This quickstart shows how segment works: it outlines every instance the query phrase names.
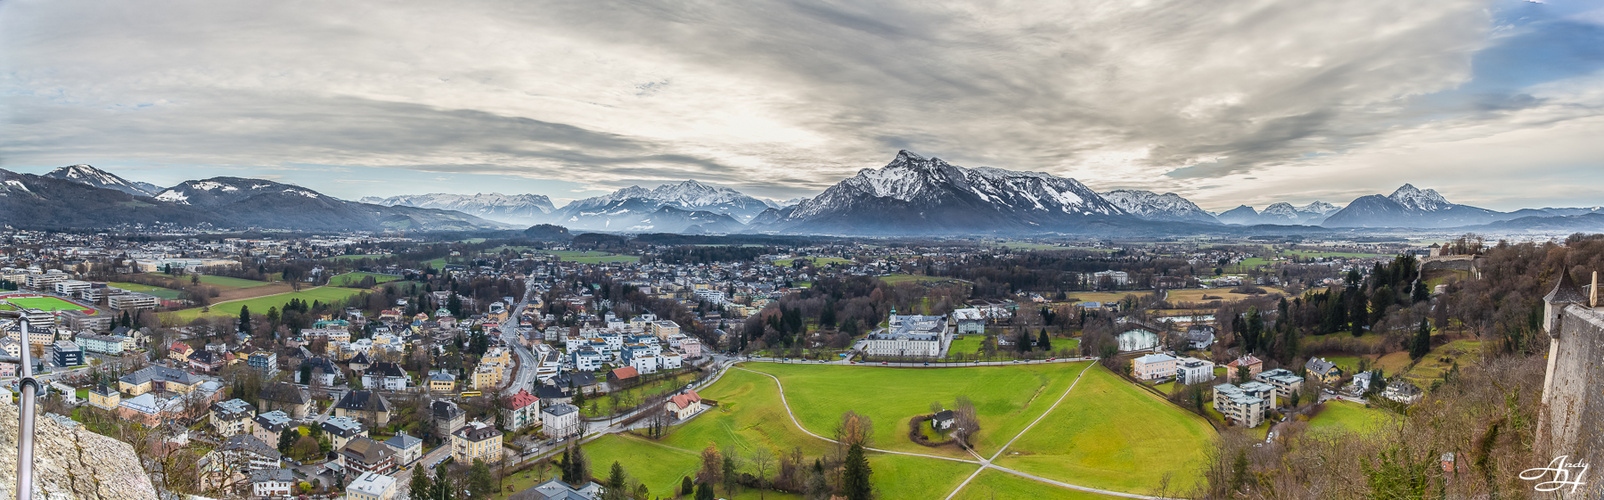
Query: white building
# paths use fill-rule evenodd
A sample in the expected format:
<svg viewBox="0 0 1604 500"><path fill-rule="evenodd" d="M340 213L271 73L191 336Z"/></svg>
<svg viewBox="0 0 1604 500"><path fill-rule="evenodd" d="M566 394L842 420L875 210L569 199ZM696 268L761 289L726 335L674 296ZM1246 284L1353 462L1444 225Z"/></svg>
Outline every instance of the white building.
<svg viewBox="0 0 1604 500"><path fill-rule="evenodd" d="M1290 398L1291 394L1300 390L1305 379L1286 369L1275 369L1262 372L1253 377L1254 380L1265 383L1275 388L1277 396L1283 398Z"/></svg>
<svg viewBox="0 0 1604 500"><path fill-rule="evenodd" d="M1246 427L1255 427L1262 423L1270 409L1275 406L1275 388L1262 382L1251 381L1240 385L1224 384L1216 386L1213 405L1229 422Z"/></svg>
<svg viewBox="0 0 1604 500"><path fill-rule="evenodd" d="M289 497L297 481L292 470L287 468L275 468L252 471L250 478L253 496L262 498Z"/></svg>
<svg viewBox="0 0 1604 500"><path fill-rule="evenodd" d="M1149 354L1137 358L1132 361L1132 375L1139 380L1154 380L1175 376L1177 367L1177 358L1164 354Z"/></svg>
<svg viewBox="0 0 1604 500"><path fill-rule="evenodd" d="M579 420L579 412L577 407L564 403L562 404L555 404L542 409L541 419L545 427L545 433L549 436L558 437L571 435L582 431Z"/></svg>
<svg viewBox="0 0 1604 500"><path fill-rule="evenodd" d="M128 293L108 296L107 301L110 308L119 312L146 309L155 309L158 304L158 300L156 296L140 293Z"/></svg>
<svg viewBox="0 0 1604 500"><path fill-rule="evenodd" d="M349 500L390 500L394 498L396 490L396 480L392 477L372 472L365 472L345 488Z"/></svg>
<svg viewBox="0 0 1604 500"><path fill-rule="evenodd" d="M945 316L897 315L893 309L887 328L878 330L868 335L864 342L864 351L871 356L889 356L935 358L941 356L950 342L952 330Z"/></svg>
<svg viewBox="0 0 1604 500"><path fill-rule="evenodd" d="M1214 364L1210 361L1189 357L1183 357L1176 360L1175 373L1177 383L1188 385L1208 382L1214 380Z"/></svg>
<svg viewBox="0 0 1604 500"><path fill-rule="evenodd" d="M987 320L986 316L977 308L963 308L952 311L952 317L956 325L956 333L960 335L967 334L984 334Z"/></svg>

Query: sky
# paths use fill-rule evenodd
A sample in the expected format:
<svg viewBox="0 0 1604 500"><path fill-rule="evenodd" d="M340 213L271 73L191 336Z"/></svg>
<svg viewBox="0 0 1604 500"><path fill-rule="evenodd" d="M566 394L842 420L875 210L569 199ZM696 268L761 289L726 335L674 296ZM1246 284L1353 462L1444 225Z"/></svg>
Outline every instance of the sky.
<svg viewBox="0 0 1604 500"><path fill-rule="evenodd" d="M542 193L561 203L632 185L647 186L692 178L776 200L813 195L862 169L883 167L902 148L963 166L1039 171L1075 178L1100 192L1120 188L1179 193L1211 211L1279 202L1345 202L1408 184L1440 190L1450 201L1499 209L1604 205L1604 4L1595 0L1061 1L1047 2L843 1L587 1L321 2L8 0L0 3L0 168L35 174L69 164L90 164L133 180L165 185L214 176L258 177L297 184L343 198L436 192Z"/></svg>

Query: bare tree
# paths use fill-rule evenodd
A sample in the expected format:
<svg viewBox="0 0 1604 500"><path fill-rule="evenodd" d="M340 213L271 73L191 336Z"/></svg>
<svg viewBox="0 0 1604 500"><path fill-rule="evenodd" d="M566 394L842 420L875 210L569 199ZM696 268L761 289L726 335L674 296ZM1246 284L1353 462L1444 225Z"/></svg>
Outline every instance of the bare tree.
<svg viewBox="0 0 1604 500"><path fill-rule="evenodd" d="M954 424L955 431L951 434L963 446L968 447L972 445L972 437L980 431L980 424L974 404L967 396L958 396L955 403L954 414Z"/></svg>
<svg viewBox="0 0 1604 500"><path fill-rule="evenodd" d="M750 461L757 474L757 487L760 493L760 499L763 499L763 492L767 489L769 480L769 474L772 470L775 464L775 457L772 451L766 446L759 445L755 447L750 456Z"/></svg>

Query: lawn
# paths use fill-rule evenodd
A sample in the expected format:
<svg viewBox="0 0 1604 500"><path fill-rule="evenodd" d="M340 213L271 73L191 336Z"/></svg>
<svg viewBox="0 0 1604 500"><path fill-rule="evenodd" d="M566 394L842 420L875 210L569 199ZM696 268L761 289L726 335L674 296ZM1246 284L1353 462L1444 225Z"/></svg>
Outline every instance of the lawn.
<svg viewBox="0 0 1604 500"><path fill-rule="evenodd" d="M850 410L868 416L874 423L874 447L915 453L969 457L966 453L950 448L926 448L907 439L908 423L915 416L930 414L930 402L937 401L950 406L960 394L973 399L983 429L975 441L975 448L983 453L993 453L1049 407L1075 379L1087 363L932 369L890 369L860 366L830 366L763 363L748 365L752 369L773 374L785 382L787 399L800 422L815 434L828 435L833 432L842 414ZM864 390L865 380L873 380L875 390Z"/></svg>
<svg viewBox="0 0 1604 500"><path fill-rule="evenodd" d="M1100 302L1105 303L1118 302L1122 300L1128 295L1136 294L1139 292L1075 292L1067 294L1068 298L1084 302ZM1140 292L1143 293L1151 293L1149 292Z"/></svg>
<svg viewBox="0 0 1604 500"><path fill-rule="evenodd" d="M555 256L564 261L593 264L612 262L639 262L640 256L615 254L606 252L584 251L544 251L543 253Z"/></svg>
<svg viewBox="0 0 1604 500"><path fill-rule="evenodd" d="M1089 370L1063 403L1016 443L997 463L1001 466L1044 477L1095 488L1134 493L1146 493L1168 475L1172 489L1188 491L1201 481L1199 471L1215 438L1215 433L1202 417L1184 411L1139 388L1099 366Z"/></svg>
<svg viewBox="0 0 1604 500"><path fill-rule="evenodd" d="M292 299L298 299L308 302L316 301L327 302L342 301L348 297L366 292L367 290L336 287L315 287L297 292L285 293L254 298L213 304L208 312L203 313L201 308L184 309L173 313L178 320L187 322L203 315L212 316L238 316L242 307L248 306L253 313L264 314L269 308L276 307L280 309Z"/></svg>
<svg viewBox="0 0 1604 500"><path fill-rule="evenodd" d="M582 412L583 416L590 417L605 415L610 408L607 399L613 397L632 396L638 398L660 393L682 387L694 379L694 373L685 373L672 378L660 379L611 393L607 396L596 398L590 398ZM594 408L590 403L595 402Z"/></svg>
<svg viewBox="0 0 1604 500"><path fill-rule="evenodd" d="M203 275L199 275L199 281L204 284L212 285L225 288L247 288L266 285L270 283L259 281L251 280L221 276ZM173 276L162 273L151 273L157 275L171 277L176 279L185 280L189 280L190 276Z"/></svg>
<svg viewBox="0 0 1604 500"><path fill-rule="evenodd" d="M1309 421L1308 432L1345 432L1370 433L1382 428L1395 420L1394 416L1385 410L1374 408L1366 408L1363 404L1340 400L1325 402L1323 411Z"/></svg>
<svg viewBox="0 0 1604 500"><path fill-rule="evenodd" d="M834 257L800 257L799 259L811 260L813 266L825 266L834 264L849 265L855 262L849 259ZM773 261L773 265L784 267L790 267L796 259L780 259Z"/></svg>
<svg viewBox="0 0 1604 500"><path fill-rule="evenodd" d="M1172 290L1167 291L1167 296L1166 300L1172 303L1185 302L1191 302L1195 303L1219 300L1229 302L1239 301L1256 295L1234 293L1228 288L1215 288L1213 289L1194 289ZM1266 294L1285 294L1284 290L1272 287L1259 287L1265 290ZM1213 297L1221 297L1218 299L1211 298L1204 299L1205 295Z"/></svg>
<svg viewBox="0 0 1604 500"><path fill-rule="evenodd" d="M31 293L23 293L6 296L0 296L0 300L21 308L37 309L45 311L68 311L73 310L82 311L92 315L99 313L95 309L60 298L47 296L37 296Z"/></svg>
<svg viewBox="0 0 1604 500"><path fill-rule="evenodd" d="M1032 499L1093 500L1113 500L1118 497L1113 497L1063 488L995 470L987 470L981 472L953 498L960 500Z"/></svg>
<svg viewBox="0 0 1604 500"><path fill-rule="evenodd" d="M1480 341L1456 340L1442 346L1436 347L1411 367L1407 351L1394 352L1383 356L1376 360L1375 367L1382 369L1384 374L1389 377L1401 374L1423 388L1429 386L1432 381L1438 379L1456 362L1468 364L1460 360L1471 359L1480 356L1482 345Z"/></svg>
<svg viewBox="0 0 1604 500"><path fill-rule="evenodd" d="M348 272L330 278L329 285L342 287L357 286L365 277L373 277L376 283L382 283L399 280L401 277L393 275L365 272Z"/></svg>
<svg viewBox="0 0 1604 500"><path fill-rule="evenodd" d="M889 274L878 278L888 284L894 285L906 283L918 283L948 281L952 278L947 278L931 276L902 274Z"/></svg>
<svg viewBox="0 0 1604 500"><path fill-rule="evenodd" d="M181 291L165 288L135 283L111 282L109 286L135 292L148 294L162 299L173 300L179 299L182 295Z"/></svg>
<svg viewBox="0 0 1604 500"><path fill-rule="evenodd" d="M985 335L971 335L956 336L951 343L948 350L949 354L956 353L973 354L979 352L985 338Z"/></svg>

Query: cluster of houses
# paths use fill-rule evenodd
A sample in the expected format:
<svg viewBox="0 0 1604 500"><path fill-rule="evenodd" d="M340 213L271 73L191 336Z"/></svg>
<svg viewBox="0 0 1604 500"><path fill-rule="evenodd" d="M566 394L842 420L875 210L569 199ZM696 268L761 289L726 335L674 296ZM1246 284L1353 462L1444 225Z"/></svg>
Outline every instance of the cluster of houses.
<svg viewBox="0 0 1604 500"><path fill-rule="evenodd" d="M1305 377L1286 369L1264 370L1263 361L1251 355L1244 355L1224 365L1227 377L1234 378L1245 373L1247 380L1238 384L1224 383L1213 386L1212 406L1231 424L1252 427L1260 425L1277 405L1277 397L1284 401L1303 389ZM1173 380L1178 384L1189 385L1216 381L1215 365L1208 360L1162 353L1151 353L1132 359L1132 376L1143 381ZM1305 364L1303 372L1309 379L1328 387L1335 387L1344 377L1342 369L1325 358L1310 358ZM1414 403L1420 399L1423 391L1406 380L1399 378L1392 381L1380 396L1403 403ZM1342 392L1354 397L1362 396L1370 390L1371 372L1364 372L1354 376Z"/></svg>

